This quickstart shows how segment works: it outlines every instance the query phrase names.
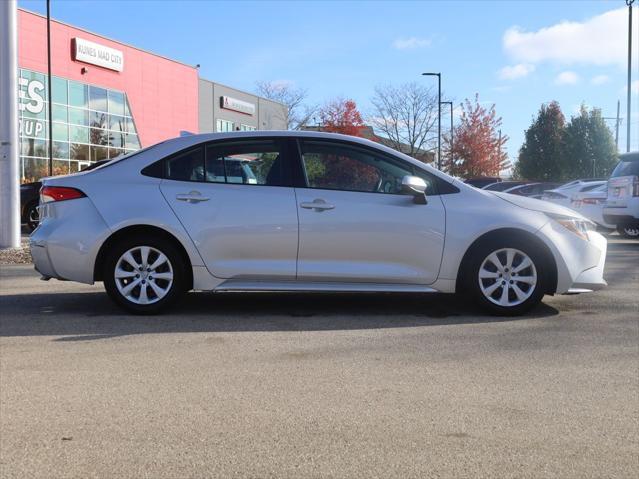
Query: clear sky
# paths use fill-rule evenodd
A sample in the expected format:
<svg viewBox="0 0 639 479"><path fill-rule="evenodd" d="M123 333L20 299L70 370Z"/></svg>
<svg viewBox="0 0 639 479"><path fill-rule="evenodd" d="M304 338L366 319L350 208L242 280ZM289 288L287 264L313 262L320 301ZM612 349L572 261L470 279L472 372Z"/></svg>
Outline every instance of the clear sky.
<svg viewBox="0 0 639 479"><path fill-rule="evenodd" d="M422 71L441 71L445 98L458 102L479 92L481 102L495 103L498 114L503 117L503 133L511 137L507 146L511 159L515 159L525 131L541 103L557 100L568 118L583 104L601 108L605 117L615 117L617 100L621 100L621 116L626 118L627 9L623 0L597 1L478 1L370 2L325 1L321 2L177 1L88 1L52 0L52 17L123 42L190 64L201 64L200 76L253 92L257 80L285 81L308 90L310 103L320 103L338 96L354 99L364 114L372 113L369 101L376 84L417 81L428 83L436 79L419 76ZM639 150L639 32L634 28L632 148ZM19 0L19 6L44 14L44 0ZM625 148L625 119L619 135L620 148ZM634 27L639 25L639 3L634 9Z"/></svg>

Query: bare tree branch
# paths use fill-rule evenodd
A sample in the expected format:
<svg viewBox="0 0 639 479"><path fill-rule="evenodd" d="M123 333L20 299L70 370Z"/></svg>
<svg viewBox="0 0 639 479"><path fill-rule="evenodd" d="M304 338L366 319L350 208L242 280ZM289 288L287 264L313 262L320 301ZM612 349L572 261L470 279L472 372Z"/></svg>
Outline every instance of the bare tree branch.
<svg viewBox="0 0 639 479"><path fill-rule="evenodd" d="M397 86L389 85L383 85L375 87L375 93L371 101L374 111L369 120L373 127L389 140L390 146L409 155L419 157L432 150L437 138L433 131L437 118L437 96L433 93L432 89L416 83L409 83Z"/></svg>
<svg viewBox="0 0 639 479"><path fill-rule="evenodd" d="M282 103L287 107L286 111L282 120L286 122L287 130L297 130L308 124L314 114L317 110L317 106L303 104L307 97L307 90L298 88L294 88L291 84L284 82L268 81L260 81L256 83L256 90L257 94L265 98Z"/></svg>

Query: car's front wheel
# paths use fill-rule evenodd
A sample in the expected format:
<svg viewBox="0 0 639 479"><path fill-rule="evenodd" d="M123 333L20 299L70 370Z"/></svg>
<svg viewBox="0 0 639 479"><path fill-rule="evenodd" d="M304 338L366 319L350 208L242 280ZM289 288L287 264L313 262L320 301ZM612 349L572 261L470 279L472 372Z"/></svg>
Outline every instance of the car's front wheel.
<svg viewBox="0 0 639 479"><path fill-rule="evenodd" d="M110 250L106 260L103 275L105 287L110 297L119 305L128 311L138 314L155 314L168 307L185 292L185 267L178 251L171 242L161 238L138 238L134 237L119 242Z"/></svg>
<svg viewBox="0 0 639 479"><path fill-rule="evenodd" d="M481 244L473 251L465 273L465 285L468 293L485 309L495 314L508 316L522 314L529 310L540 302L544 294L546 285L547 269L546 260L537 247L528 241L517 239L492 241Z"/></svg>

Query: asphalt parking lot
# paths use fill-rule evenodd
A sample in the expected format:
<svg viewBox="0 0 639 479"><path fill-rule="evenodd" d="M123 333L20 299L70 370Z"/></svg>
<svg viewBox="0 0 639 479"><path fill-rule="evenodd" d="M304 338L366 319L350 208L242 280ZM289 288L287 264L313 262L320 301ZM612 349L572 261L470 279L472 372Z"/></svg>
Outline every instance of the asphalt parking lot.
<svg viewBox="0 0 639 479"><path fill-rule="evenodd" d="M480 315L458 297L405 295L235 295L189 294L173 313L157 317L128 317L112 305L101 288L54 281L41 282L30 266L0 266L0 476L4 478L47 477L192 478L211 477L635 477L639 475L639 242L611 239L607 267L608 289L588 295L547 297L543 305L526 317L506 319Z"/></svg>

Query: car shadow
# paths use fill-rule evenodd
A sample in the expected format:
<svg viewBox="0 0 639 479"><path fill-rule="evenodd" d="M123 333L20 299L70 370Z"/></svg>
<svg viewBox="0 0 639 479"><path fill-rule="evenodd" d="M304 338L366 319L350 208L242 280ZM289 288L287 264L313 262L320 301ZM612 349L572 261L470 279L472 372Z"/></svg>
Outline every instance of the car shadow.
<svg viewBox="0 0 639 479"><path fill-rule="evenodd" d="M62 336L55 341L84 341L139 334L204 332L314 331L398 328L526 320L553 316L559 314L556 309L543 303L525 316L510 318L485 315L478 312L476 307L459 296L438 294L336 294L322 293L312 294L290 293L189 293L172 309L161 315L153 316L128 315L114 305L103 291L79 293L46 293L2 296L0 324L0 337L27 336Z"/></svg>

